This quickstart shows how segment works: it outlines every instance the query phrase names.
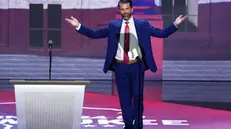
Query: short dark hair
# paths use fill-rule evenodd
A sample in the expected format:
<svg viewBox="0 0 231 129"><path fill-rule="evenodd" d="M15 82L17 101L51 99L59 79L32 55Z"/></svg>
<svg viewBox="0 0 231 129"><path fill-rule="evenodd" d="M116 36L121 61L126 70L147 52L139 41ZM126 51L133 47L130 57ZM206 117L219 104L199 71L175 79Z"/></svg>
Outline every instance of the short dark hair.
<svg viewBox="0 0 231 129"><path fill-rule="evenodd" d="M120 4L124 4L129 3L131 8L133 7L133 5L132 0L119 0L118 5L119 8L120 6Z"/></svg>

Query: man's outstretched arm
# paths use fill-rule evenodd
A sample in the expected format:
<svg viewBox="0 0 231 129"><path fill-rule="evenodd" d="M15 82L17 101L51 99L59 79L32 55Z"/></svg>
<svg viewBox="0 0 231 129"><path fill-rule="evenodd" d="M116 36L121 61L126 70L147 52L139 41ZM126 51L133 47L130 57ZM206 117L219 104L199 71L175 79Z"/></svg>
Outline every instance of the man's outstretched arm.
<svg viewBox="0 0 231 129"><path fill-rule="evenodd" d="M157 28L151 25L151 24L147 22L149 31L150 31L150 35L156 37L161 38L165 38L172 34L172 33L176 32L178 27L177 26L173 24L166 28L162 29Z"/></svg>
<svg viewBox="0 0 231 129"><path fill-rule="evenodd" d="M108 36L109 30L109 26L106 26L103 28L95 30L90 29L85 26L80 24L78 20L72 16L71 15L71 19L66 18L65 20L71 24L71 25L75 27L78 32L90 38L104 38Z"/></svg>
<svg viewBox="0 0 231 129"><path fill-rule="evenodd" d="M150 31L150 35L155 37L164 38L165 38L177 31L178 27L187 17L187 16L182 17L182 15L180 16L175 20L173 24L172 24L166 28L162 29L156 28L149 23L148 22L146 23L148 26L148 30Z"/></svg>
<svg viewBox="0 0 231 129"><path fill-rule="evenodd" d="M109 26L106 26L102 28L95 30L90 29L85 26L80 24L79 27L76 28L77 32L78 32L90 38L106 38L108 36L109 30Z"/></svg>

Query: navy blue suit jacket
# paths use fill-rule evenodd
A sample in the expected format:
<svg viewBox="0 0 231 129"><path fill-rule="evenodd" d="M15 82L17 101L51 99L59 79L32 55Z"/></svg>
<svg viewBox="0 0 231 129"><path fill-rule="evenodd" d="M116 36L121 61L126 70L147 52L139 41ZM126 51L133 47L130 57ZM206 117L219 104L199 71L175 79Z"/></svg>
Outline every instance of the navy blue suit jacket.
<svg viewBox="0 0 231 129"><path fill-rule="evenodd" d="M150 36L154 36L160 38L165 38L167 37L176 31L177 31L177 27L173 24L172 24L168 27L162 30L151 25L147 20L143 20L137 19L134 18L134 22L137 33L137 36L138 40L141 50L145 66L145 70L149 69L153 72L157 72L157 68L156 64L154 60L151 44ZM83 25L82 24L78 32L90 38L104 38L108 37L108 41L106 57L103 71L107 74L108 70L113 70L112 66L114 61L118 46L120 31L122 23L122 19L117 19L119 20L112 20L108 25L103 28L102 28L95 30L90 29Z"/></svg>

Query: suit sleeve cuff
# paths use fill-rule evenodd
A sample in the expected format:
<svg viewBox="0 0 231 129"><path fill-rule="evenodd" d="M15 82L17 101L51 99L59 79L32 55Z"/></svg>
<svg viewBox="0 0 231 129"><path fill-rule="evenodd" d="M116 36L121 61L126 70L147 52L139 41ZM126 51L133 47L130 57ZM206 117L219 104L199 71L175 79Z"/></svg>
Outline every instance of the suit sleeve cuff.
<svg viewBox="0 0 231 129"><path fill-rule="evenodd" d="M179 28L179 24L178 26L175 22L173 23L176 28Z"/></svg>
<svg viewBox="0 0 231 129"><path fill-rule="evenodd" d="M81 25L80 23L79 26L75 29L78 31L80 29Z"/></svg>

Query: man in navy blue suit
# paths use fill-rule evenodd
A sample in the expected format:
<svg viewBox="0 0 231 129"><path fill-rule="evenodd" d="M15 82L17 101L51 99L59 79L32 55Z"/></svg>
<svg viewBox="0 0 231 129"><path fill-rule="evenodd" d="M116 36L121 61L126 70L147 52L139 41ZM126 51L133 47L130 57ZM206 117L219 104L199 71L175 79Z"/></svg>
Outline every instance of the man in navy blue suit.
<svg viewBox="0 0 231 129"><path fill-rule="evenodd" d="M77 18L71 17L71 19L66 18L66 21L76 28L77 32L91 38L104 38L108 37L108 41L107 52L103 71L106 73L109 69L115 73L116 83L120 101L122 112L123 120L125 124L125 129L143 129L143 94L144 72L149 69L153 72L156 72L157 70L156 64L153 57L150 36L153 36L161 38L165 38L177 31L180 24L185 20L187 16L180 16L168 27L162 30L151 25L148 21L140 19L136 19L132 17L133 5L131 0L120 0L118 4L118 8L121 14L122 18L117 20L112 20L106 27L95 30L88 28L82 24L78 22Z"/></svg>

